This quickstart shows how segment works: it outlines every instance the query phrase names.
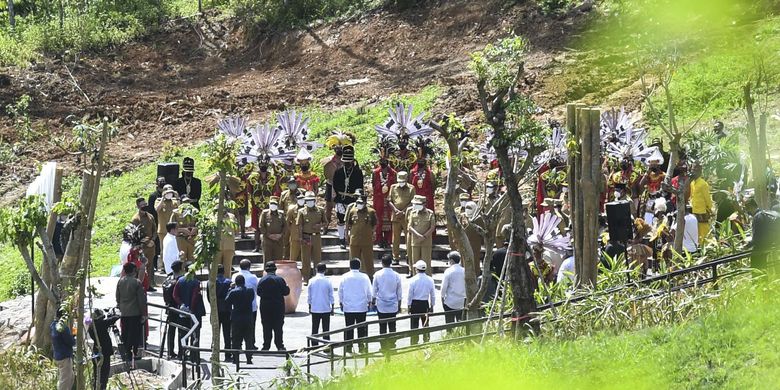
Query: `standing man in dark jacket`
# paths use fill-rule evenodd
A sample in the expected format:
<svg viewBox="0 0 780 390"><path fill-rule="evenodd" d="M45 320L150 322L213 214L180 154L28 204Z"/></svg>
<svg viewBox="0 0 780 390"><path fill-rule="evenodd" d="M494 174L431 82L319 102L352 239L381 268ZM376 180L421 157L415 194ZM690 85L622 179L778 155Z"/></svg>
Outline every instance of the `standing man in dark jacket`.
<svg viewBox="0 0 780 390"><path fill-rule="evenodd" d="M52 339L53 357L56 363L58 371L58 383L57 390L71 390L74 383L73 358L73 347L76 343L70 328L67 323L66 311L61 307L57 309L56 316L50 327L50 334Z"/></svg>
<svg viewBox="0 0 780 390"><path fill-rule="evenodd" d="M364 185L364 179L363 174L360 168L354 160L354 148L349 146L342 149L343 153L341 159L343 166L339 169L335 171L333 178L333 189L335 193L336 212L338 219L338 223L337 228L340 241L340 245L342 249L346 249L345 220L346 212L348 206L356 201L357 197L355 191L359 189L362 190Z"/></svg>
<svg viewBox="0 0 780 390"><path fill-rule="evenodd" d="M173 293L180 277L182 276L183 264L180 260L174 260L171 266L172 273L168 275L167 279L163 282L162 289L164 301L169 310L167 310L167 347L169 352L168 356L170 361L178 358L178 356L174 351L175 340L178 347L179 354L182 354L181 343L181 338L187 333L182 329L177 328L176 325L187 326L189 320L183 318L176 312L169 308L179 308L173 297ZM175 336L178 332L178 337Z"/></svg>
<svg viewBox="0 0 780 390"><path fill-rule="evenodd" d="M107 316L101 309L95 309L92 315L92 323L88 330L90 336L94 343L93 350L93 390L106 390L110 373L111 357L114 351L111 339L109 333L109 328L120 318L115 315Z"/></svg>
<svg viewBox="0 0 780 390"><path fill-rule="evenodd" d="M260 304L259 308L263 330L263 345L262 350L269 350L272 338L278 351L285 350L283 342L283 329L285 310L284 297L290 294L290 290L283 278L275 275L276 267L274 262L270 261L265 264L266 275L258 281L257 294L260 298Z"/></svg>
<svg viewBox="0 0 780 390"><path fill-rule="evenodd" d="M190 263L185 263L185 275L180 277L175 287L173 296L175 302L181 310L187 311L191 313L196 317L197 326L190 321L186 321L189 326L196 326L192 334L191 346L199 346L200 332L201 330L202 318L205 314L205 307L201 291L199 280L192 275L188 275ZM199 363L199 352L194 352L193 361Z"/></svg>
<svg viewBox="0 0 780 390"><path fill-rule="evenodd" d="M232 349L240 349L243 342L247 350L253 349L254 338L252 333L254 329L252 305L254 301L255 292L251 289L246 288L244 276L239 274L235 278L235 287L228 292L225 301L231 310L230 314L231 316ZM247 352L247 364L252 364L252 355ZM239 357L239 353L233 356L233 362L237 365Z"/></svg>
<svg viewBox="0 0 780 390"><path fill-rule="evenodd" d="M230 304L226 302L226 297L230 289L231 284L231 280L224 275L224 266L220 263L218 266L216 281L216 299L217 297L216 308L218 310L219 324L222 330L224 345L224 349L231 349L231 308ZM231 361L230 354L226 353L225 357L226 361ZM214 310L214 304L210 302L211 304L212 310Z"/></svg>
<svg viewBox="0 0 780 390"><path fill-rule="evenodd" d="M121 326L122 332L121 336L127 355L123 357L126 362L138 356L138 349L143 346L145 316L147 303L146 294L142 284L137 278L137 268L135 264L131 262L126 262L123 267L124 276L122 276L118 282L115 295L116 295L117 306L121 313Z"/></svg>

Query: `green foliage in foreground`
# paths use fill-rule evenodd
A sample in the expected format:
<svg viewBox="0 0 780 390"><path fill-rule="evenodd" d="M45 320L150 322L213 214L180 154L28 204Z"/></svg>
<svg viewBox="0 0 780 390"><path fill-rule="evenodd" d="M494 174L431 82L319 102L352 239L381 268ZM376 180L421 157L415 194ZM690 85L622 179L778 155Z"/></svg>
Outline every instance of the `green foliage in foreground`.
<svg viewBox="0 0 780 390"><path fill-rule="evenodd" d="M116 177L102 178L94 229L92 253L92 276L108 276L112 266L119 263L118 252L122 230L129 221L135 212L135 199L140 196L147 197L153 191L157 162L147 164ZM439 94L439 89L435 86L424 88L419 94L404 96L395 96L379 103L336 111L329 111L315 107L305 107L301 110L311 119L310 126L314 139L323 142L333 128L353 132L357 137L356 156L367 168L376 158L371 153L371 149L375 146L376 136L373 126L384 122L387 117L387 109L397 103L411 104L415 105L415 115L423 110L428 111ZM0 296L1 301L23 293L29 293L29 274L17 250L8 245L0 245ZM190 156L196 159L196 177L203 179L210 174L203 158L203 147L186 147L163 145L159 161L180 162L184 156ZM77 198L80 180L66 177L66 192ZM313 167L316 172L321 172L318 159L329 154L328 150L322 148L316 152ZM36 255L36 260L40 261L41 256L39 251ZM253 121L267 118L249 118ZM204 187L204 196L208 192Z"/></svg>
<svg viewBox="0 0 780 390"><path fill-rule="evenodd" d="M571 341L544 339L521 343L493 340L482 346L475 345L440 348L375 364L359 376L348 375L325 387L336 389L423 389L509 388L528 389L546 388L559 389L712 389L775 388L780 381L780 330L775 322L780 315L780 288L776 285L747 289L717 311L698 320L669 327L660 327L619 335L604 333Z"/></svg>
<svg viewBox="0 0 780 390"><path fill-rule="evenodd" d="M53 361L46 358L31 348L23 347L14 347L0 352L0 388L5 389L15 389L19 390L36 389L54 389L57 385L57 370Z"/></svg>

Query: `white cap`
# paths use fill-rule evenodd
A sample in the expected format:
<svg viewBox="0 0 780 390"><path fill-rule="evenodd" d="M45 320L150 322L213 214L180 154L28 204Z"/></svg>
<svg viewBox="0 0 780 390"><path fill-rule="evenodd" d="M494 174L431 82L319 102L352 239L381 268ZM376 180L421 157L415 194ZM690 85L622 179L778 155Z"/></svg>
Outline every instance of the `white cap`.
<svg viewBox="0 0 780 390"><path fill-rule="evenodd" d="M313 159L311 153L305 148L301 148L298 153L297 152L296 159L298 161L309 160Z"/></svg>
<svg viewBox="0 0 780 390"><path fill-rule="evenodd" d="M421 260L418 260L415 264L415 269L416 269L420 271L425 271L426 269L426 265L425 261Z"/></svg>

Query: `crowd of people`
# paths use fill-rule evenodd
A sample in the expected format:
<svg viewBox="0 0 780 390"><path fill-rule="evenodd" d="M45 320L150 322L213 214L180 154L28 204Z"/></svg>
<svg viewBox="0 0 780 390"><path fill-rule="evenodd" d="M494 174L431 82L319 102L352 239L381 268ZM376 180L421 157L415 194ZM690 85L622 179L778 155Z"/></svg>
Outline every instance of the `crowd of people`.
<svg viewBox="0 0 780 390"><path fill-rule="evenodd" d="M426 324L425 315L436 305L431 260L438 215L442 213L441 199L436 197L441 173L431 128L408 108L400 106L390 112L388 122L376 128L379 138L373 151L377 159L375 167L362 166L356 159L355 136L334 130L322 146L307 139L307 121L293 111L280 114L278 126L261 125L247 131L235 120L220 122L220 127L240 126L242 145L236 160L238 175L227 177L230 206L223 218L229 221L221 237L218 254L217 302L211 302L212 310L218 310L225 347L255 349L255 324L259 310L265 351L273 344L283 351L284 297L290 290L283 278L274 275L276 260L299 261L303 282L307 285L312 334L328 331L337 301L347 326L365 322L368 311L375 310L381 320L400 314L404 295L410 315L412 329ZM719 203L713 202L713 189L699 162L683 153L673 170L668 170L669 156L659 139L646 144L647 133L623 112L609 111L602 117L602 175L599 253L605 266L622 256L645 276L657 271L662 261L674 265L674 236L682 234L682 251L696 254L713 234L715 223L746 229L755 215L777 211L760 210L743 182L719 189L734 194ZM202 187L201 180L195 177L194 159L184 158L181 176L168 183L165 177L158 177L155 190L149 197L136 199L137 212L126 229L121 253L123 270L116 294L121 313L122 339L132 358L148 333L146 291L155 291L154 271L168 275L162 290L167 305L187 313L169 312L169 323L187 326L192 315L200 320L206 312L199 281L187 276L187 269L194 261ZM551 122L552 134L546 151L534 159L535 185L520 188L524 195L529 244L533 257L529 263L538 284L569 283L574 279L575 261L572 247L566 136L558 124ZM471 245L474 275L494 275L487 296L493 293L503 265L510 233L511 211L507 202L501 202L505 190L498 161L489 143L478 147L475 140L465 140L455 208ZM448 322L460 320L466 302L465 275L459 252L450 252L440 295ZM339 246L349 252L350 270L341 280L335 301L333 283L322 260L322 239L334 224ZM261 252L266 275L259 279L250 271L251 261L243 259L234 273L235 239L248 237L247 226L254 235L255 251ZM325 145L332 153L320 161L321 175L312 170L312 150ZM403 295L401 277L392 267L403 261L409 265L409 289ZM483 217L495 205L497 221L484 242L482 231L490 228ZM178 357L175 352L176 327L169 327L167 343L170 358ZM495 249L488 270L480 268L482 251L489 246ZM626 235L616 235L612 217L628 221ZM677 207L684 207L684 231L676 232ZM377 248L390 251L381 258L381 270L374 270ZM394 320L380 324L379 333L396 331ZM770 188L770 204L777 208L777 186ZM523 151L513 151L512 159L526 159ZM358 338L367 336L367 327L357 327ZM238 356L227 354L226 360L238 360ZM217 177L205 179L212 186ZM771 175L770 186L778 181ZM199 329L193 340L197 346ZM344 337L354 338L351 330Z"/></svg>

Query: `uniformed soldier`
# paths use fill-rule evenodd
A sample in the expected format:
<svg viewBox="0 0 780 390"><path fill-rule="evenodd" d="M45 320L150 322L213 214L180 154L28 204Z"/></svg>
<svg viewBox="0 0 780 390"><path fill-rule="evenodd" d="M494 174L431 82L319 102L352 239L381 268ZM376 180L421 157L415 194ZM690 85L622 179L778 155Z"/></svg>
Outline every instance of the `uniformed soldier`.
<svg viewBox="0 0 780 390"><path fill-rule="evenodd" d="M186 194L181 196L181 202L176 210L172 214L169 222L173 222L177 223L177 245L181 254L182 252L181 260L191 262L195 261L194 250L195 243L198 231L196 225L196 216L199 210L190 203L189 197Z"/></svg>
<svg viewBox="0 0 780 390"><path fill-rule="evenodd" d="M300 234L300 228L297 224L297 215L299 210L305 207L305 195L299 192L297 196L296 203L289 205L286 211L286 232L288 239L289 259L292 261L299 261L301 257Z"/></svg>
<svg viewBox="0 0 780 390"><path fill-rule="evenodd" d="M264 263L270 261L276 261L282 259L283 251L283 235L285 228L285 216L283 212L279 210L279 198L273 195L269 201L268 209L263 210L260 216L259 227L262 237L262 243L263 259Z"/></svg>
<svg viewBox="0 0 780 390"><path fill-rule="evenodd" d="M297 206L296 201L297 197L300 192L297 181L294 176L290 176L287 181L287 188L281 194L279 201L279 209L284 213L286 218L288 209L292 206ZM283 257L287 259L291 259L290 252L290 229L286 228L283 234L282 242L283 248ZM287 223L286 226L291 224L285 217Z"/></svg>
<svg viewBox="0 0 780 390"><path fill-rule="evenodd" d="M321 237L322 231L327 225L327 221L325 211L316 205L316 195L312 192L307 192L305 196L305 207L299 210L297 216L296 223L299 227L301 247L302 267L302 272L304 280L307 284L311 276L312 262L317 263L321 262L322 246Z"/></svg>
<svg viewBox="0 0 780 390"><path fill-rule="evenodd" d="M484 221L482 217L476 213L478 207L476 203L471 201L465 203L463 213L459 215L461 222L465 229L466 234L472 249L473 261L473 266L475 275L479 275L481 269L480 265L482 261L481 252L483 238L479 231L479 228L484 228ZM463 266L467 266L467 264L462 264Z"/></svg>
<svg viewBox="0 0 780 390"><path fill-rule="evenodd" d="M235 235L238 224L236 217L226 209L225 209L223 217L223 232L221 238L219 251L216 254L216 261L222 265L227 275L232 275L232 264L235 253Z"/></svg>
<svg viewBox="0 0 780 390"><path fill-rule="evenodd" d="M160 253L163 253L163 242L167 232L166 226L169 222L174 211L179 205L178 199L172 185L165 185L163 188L162 196L156 199L154 206L158 216L157 223L157 233L160 245ZM158 265L158 269L164 269L164 265L162 260L162 256L160 256L160 264Z"/></svg>
<svg viewBox="0 0 780 390"><path fill-rule="evenodd" d="M147 204L146 200L142 197L136 198L136 205L138 210L131 220L132 225L139 226L144 236L142 243L142 251L147 260L146 265L146 273L152 276L150 279L150 286L153 287L155 286L153 275L154 275L154 266L153 261L155 254L155 244L154 239L158 226L152 214L145 211Z"/></svg>
<svg viewBox="0 0 780 390"><path fill-rule="evenodd" d="M349 242L349 254L350 258L359 258L361 261L362 271L372 278L374 271L373 240L373 232L377 222L377 217L374 209L366 206L366 202L365 197L359 197L353 206L348 209L345 219L346 221L347 235Z"/></svg>
<svg viewBox="0 0 780 390"><path fill-rule="evenodd" d="M465 208L466 204L467 203L471 200L469 194L467 193L462 193L460 194L459 195L459 204L457 208L456 206L456 213L460 215L461 214L465 212Z"/></svg>
<svg viewBox="0 0 780 390"><path fill-rule="evenodd" d="M397 175L397 183L391 186L389 204L392 209L391 219L392 223L392 251L394 262L397 264L400 258L400 253L401 233L406 231L406 220L405 213L415 195L415 189L407 184L407 180L408 176L406 171L400 171Z"/></svg>
<svg viewBox="0 0 780 390"><path fill-rule="evenodd" d="M408 210L406 214L407 224L407 234L409 246L408 253L408 257L410 265L410 275L414 275L414 271L411 266L412 261L423 260L427 266L426 271L430 276L431 272L432 238L435 231L435 217L433 211L425 207L426 197L419 195L415 195L412 201L412 208Z"/></svg>

